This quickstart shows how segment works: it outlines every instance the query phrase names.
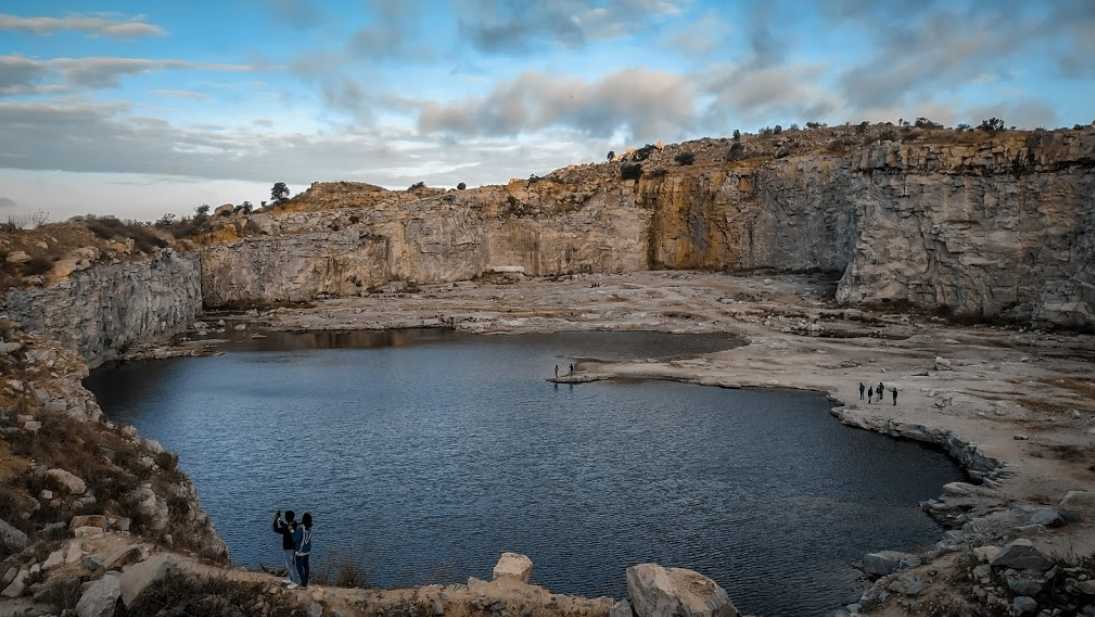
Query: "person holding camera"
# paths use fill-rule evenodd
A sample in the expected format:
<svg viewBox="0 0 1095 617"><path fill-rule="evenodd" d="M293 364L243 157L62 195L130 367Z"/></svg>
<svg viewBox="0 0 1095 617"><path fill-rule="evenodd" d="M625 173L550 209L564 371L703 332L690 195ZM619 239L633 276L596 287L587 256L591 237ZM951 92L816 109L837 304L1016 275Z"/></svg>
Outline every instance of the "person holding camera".
<svg viewBox="0 0 1095 617"><path fill-rule="evenodd" d="M289 588L294 588L299 585L300 579L296 564L296 546L294 540L294 534L297 528L295 520L295 513L291 511L286 511L283 516L280 510L275 513L272 527L274 532L282 536L282 549L284 556Z"/></svg>

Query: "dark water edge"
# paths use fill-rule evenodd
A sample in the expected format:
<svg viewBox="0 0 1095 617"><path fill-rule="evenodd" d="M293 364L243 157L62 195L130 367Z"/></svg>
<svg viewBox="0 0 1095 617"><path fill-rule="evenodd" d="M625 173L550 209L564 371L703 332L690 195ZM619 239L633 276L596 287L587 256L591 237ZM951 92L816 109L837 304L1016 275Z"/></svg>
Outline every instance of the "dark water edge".
<svg viewBox="0 0 1095 617"><path fill-rule="evenodd" d="M557 363L563 371L573 358L631 359L689 355L733 347L741 341L710 335L580 332L546 335L478 336L430 329L409 331L313 332L234 341L224 356L132 363L96 370L86 382L112 419L132 424L180 453L182 468L193 478L206 508L239 564L278 563L277 538L269 530L269 512L278 508L310 509L317 517L317 566L334 551L359 557L376 586L406 586L487 577L499 551L527 553L535 562L534 579L556 592L624 597L624 568L643 561L693 568L713 578L726 588L740 610L767 615L820 615L858 598L858 575L848 564L868 551L925 547L939 538L940 530L916 505L938 494L941 484L963 478L960 470L940 451L844 427L830 417L825 397L807 392L730 390L670 382L603 382L572 387L544 383Z"/></svg>

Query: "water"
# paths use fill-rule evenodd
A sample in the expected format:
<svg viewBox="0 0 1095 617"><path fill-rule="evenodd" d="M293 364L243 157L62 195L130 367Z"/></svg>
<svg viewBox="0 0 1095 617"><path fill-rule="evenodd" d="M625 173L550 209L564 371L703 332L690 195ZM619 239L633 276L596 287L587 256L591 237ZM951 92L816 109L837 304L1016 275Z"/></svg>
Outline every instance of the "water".
<svg viewBox="0 0 1095 617"><path fill-rule="evenodd" d="M785 616L822 614L857 597L856 573L848 563L875 549L911 549L936 541L941 531L916 505L962 474L942 453L837 424L820 395L794 392L737 391L665 382L604 383L557 387L543 381L558 363L564 371L573 357L647 357L708 351L733 345L729 339L644 333L597 333L481 337L431 331L344 335L291 335L239 344L224 356L135 363L96 371L87 381L111 418L131 424L175 450L238 564L279 563L278 538L268 528L274 509L310 510L317 519L315 569L333 549L359 557L376 586L402 586L488 577L499 552L510 549L532 557L535 580L558 592L624 597L626 566L647 561L693 568L719 581L743 611Z"/></svg>

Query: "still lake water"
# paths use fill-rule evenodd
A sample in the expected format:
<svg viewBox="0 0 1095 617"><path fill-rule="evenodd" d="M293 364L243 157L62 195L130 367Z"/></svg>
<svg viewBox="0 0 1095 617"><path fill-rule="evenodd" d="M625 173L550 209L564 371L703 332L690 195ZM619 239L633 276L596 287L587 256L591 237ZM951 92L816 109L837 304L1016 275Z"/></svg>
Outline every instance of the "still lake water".
<svg viewBox="0 0 1095 617"><path fill-rule="evenodd" d="M534 579L556 592L625 597L625 567L647 561L692 568L719 581L743 611L785 616L820 615L857 598L856 573L848 563L875 549L911 549L935 542L941 531L916 505L963 475L941 452L842 426L830 417L824 397L806 392L740 391L655 381L554 386L543 379L576 357L639 358L704 352L733 346L728 338L647 333L567 333L551 335L473 336L437 331L285 335L234 344L224 356L141 362L96 370L87 381L111 419L132 424L180 454L181 466L195 482L206 508L239 564L280 563L279 541L268 526L274 509L310 510L317 520L314 570L333 549L359 557L376 586L402 586L488 577L500 551L524 552L534 561Z"/></svg>

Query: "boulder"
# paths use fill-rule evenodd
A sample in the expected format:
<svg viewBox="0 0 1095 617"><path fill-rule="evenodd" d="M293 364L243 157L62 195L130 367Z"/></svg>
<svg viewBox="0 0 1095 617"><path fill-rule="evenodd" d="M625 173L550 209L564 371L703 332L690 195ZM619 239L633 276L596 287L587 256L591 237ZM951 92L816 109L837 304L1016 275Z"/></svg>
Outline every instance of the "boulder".
<svg viewBox="0 0 1095 617"><path fill-rule="evenodd" d="M1019 616L1035 614L1038 610L1038 604L1034 599L1027 596L1018 596L1012 601L1013 614Z"/></svg>
<svg viewBox="0 0 1095 617"><path fill-rule="evenodd" d="M979 562L987 564L992 562L999 554L1001 549L998 547L990 545L986 545L973 549L973 553L977 558Z"/></svg>
<svg viewBox="0 0 1095 617"><path fill-rule="evenodd" d="M14 553L22 550L28 545L28 539L25 533L9 524L0 518L0 546L4 547L10 552Z"/></svg>
<svg viewBox="0 0 1095 617"><path fill-rule="evenodd" d="M1019 571L1013 570L1007 570L1005 573L1005 580L1009 589L1017 595L1034 596L1038 595L1042 590L1047 582L1040 572L1028 570Z"/></svg>
<svg viewBox="0 0 1095 617"><path fill-rule="evenodd" d="M52 552L42 564L43 569L50 570L64 564L64 549L59 549Z"/></svg>
<svg viewBox="0 0 1095 617"><path fill-rule="evenodd" d="M104 556L102 561L104 569L111 570L117 570L140 560L142 555L141 547L137 545L127 545L115 549Z"/></svg>
<svg viewBox="0 0 1095 617"><path fill-rule="evenodd" d="M529 581L533 567L532 561L526 556L522 554L507 552L503 552L493 570L493 579L497 580L502 578L506 578L516 580L527 583Z"/></svg>
<svg viewBox="0 0 1095 617"><path fill-rule="evenodd" d="M895 551L881 551L874 553L869 553L862 559L863 571L868 575L874 577L886 576L900 569L920 566L920 558L912 554Z"/></svg>
<svg viewBox="0 0 1095 617"><path fill-rule="evenodd" d="M158 497L149 484L146 483L129 494L128 499L147 523L150 528L157 531L164 529L169 521L169 511L166 501Z"/></svg>
<svg viewBox="0 0 1095 617"><path fill-rule="evenodd" d="M114 573L110 573L88 586L81 596L76 606L76 614L80 617L113 617L118 600L121 594L118 575Z"/></svg>
<svg viewBox="0 0 1095 617"><path fill-rule="evenodd" d="M179 565L176 558L169 554L161 553L145 561L126 567L119 578L119 585L122 599L126 607L131 607L135 601L145 589L172 573L179 571Z"/></svg>
<svg viewBox="0 0 1095 617"><path fill-rule="evenodd" d="M55 483L60 488L62 488L70 494L81 495L85 493L87 489L86 484L82 479L67 471L57 468L47 470L47 477Z"/></svg>
<svg viewBox="0 0 1095 617"><path fill-rule="evenodd" d="M0 592L0 596L7 598L16 598L22 595L25 589L26 584L26 580L30 572L26 569L20 569L11 582Z"/></svg>
<svg viewBox="0 0 1095 617"><path fill-rule="evenodd" d="M635 614L639 617L738 617L738 612L725 591L712 580L694 571L678 568L666 568L656 564L647 563L629 567L626 572L628 595Z"/></svg>
<svg viewBox="0 0 1095 617"><path fill-rule="evenodd" d="M1075 490L1067 492L1058 505L1058 510L1065 520L1070 521L1078 521L1090 517L1095 511L1095 492L1079 490Z"/></svg>
<svg viewBox="0 0 1095 617"><path fill-rule="evenodd" d="M920 594L924 587L924 582L922 578L911 573L905 573L895 577L888 585L888 589L892 592L907 596L916 596Z"/></svg>
<svg viewBox="0 0 1095 617"><path fill-rule="evenodd" d="M31 257L25 251L17 250L9 253L6 258L7 263L14 264L21 264L30 261Z"/></svg>
<svg viewBox="0 0 1095 617"><path fill-rule="evenodd" d="M1054 562L1033 545L1029 540L1020 538L1004 546L1000 552L991 563L993 568L1009 568L1017 570L1031 570L1042 572L1053 567Z"/></svg>

